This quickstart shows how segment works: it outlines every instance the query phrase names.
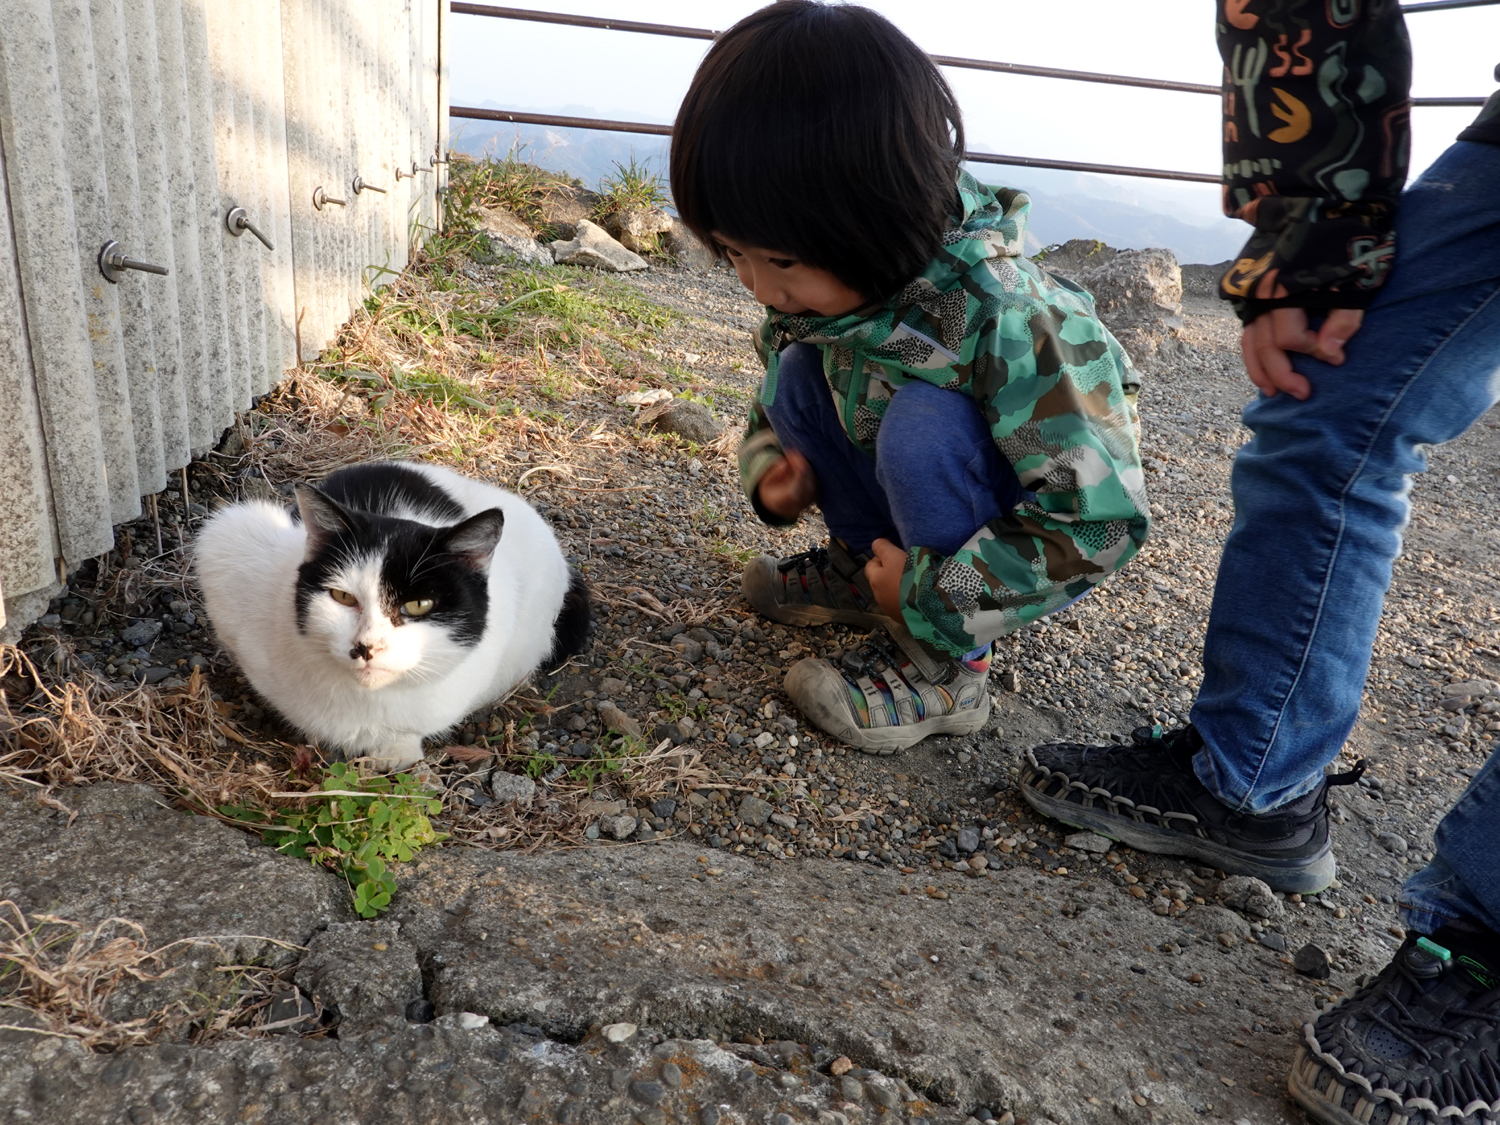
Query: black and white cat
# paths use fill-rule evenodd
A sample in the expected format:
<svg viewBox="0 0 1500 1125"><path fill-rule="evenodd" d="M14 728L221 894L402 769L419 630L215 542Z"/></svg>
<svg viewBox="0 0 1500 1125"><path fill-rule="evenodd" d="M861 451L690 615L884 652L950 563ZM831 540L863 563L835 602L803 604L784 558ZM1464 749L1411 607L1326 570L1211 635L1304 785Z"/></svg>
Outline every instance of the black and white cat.
<svg viewBox="0 0 1500 1125"><path fill-rule="evenodd" d="M207 520L196 539L195 568L209 620L257 692L305 735L391 770L419 761L424 737L449 729L475 709L502 696L536 668L555 664L582 650L589 625L589 594L581 577L569 568L550 527L528 503L509 492L431 464L375 463L340 470L318 485L298 484L296 511L260 500L232 505Z"/></svg>

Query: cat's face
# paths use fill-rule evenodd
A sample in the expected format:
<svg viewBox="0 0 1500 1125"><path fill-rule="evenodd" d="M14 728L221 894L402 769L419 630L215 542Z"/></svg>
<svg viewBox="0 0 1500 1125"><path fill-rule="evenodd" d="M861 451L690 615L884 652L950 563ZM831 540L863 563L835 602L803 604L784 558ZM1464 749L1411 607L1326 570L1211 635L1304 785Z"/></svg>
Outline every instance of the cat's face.
<svg viewBox="0 0 1500 1125"><path fill-rule="evenodd" d="M504 523L499 509L481 513L453 527L436 527L410 520L375 515L341 506L317 489L304 485L297 488L298 505L307 535L307 551L296 582L298 630L325 643L330 660L363 687L376 690L401 680L436 679L456 666L484 635L489 604L487 571Z"/></svg>

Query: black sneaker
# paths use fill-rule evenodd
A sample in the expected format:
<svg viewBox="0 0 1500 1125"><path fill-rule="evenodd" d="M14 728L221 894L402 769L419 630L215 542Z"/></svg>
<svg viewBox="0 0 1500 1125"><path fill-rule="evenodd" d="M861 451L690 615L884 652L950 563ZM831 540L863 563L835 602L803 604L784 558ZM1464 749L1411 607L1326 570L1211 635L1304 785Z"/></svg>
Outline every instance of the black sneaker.
<svg viewBox="0 0 1500 1125"><path fill-rule="evenodd" d="M1255 815L1234 811L1210 794L1191 769L1191 758L1204 744L1192 725L1165 733L1160 727L1138 728L1130 745L1051 744L1030 749L1020 777L1021 794L1037 811L1073 826L1093 831L1142 851L1192 857L1227 872L1258 877L1276 890L1306 894L1324 889L1334 878L1336 867L1331 849L1326 795L1328 787L1354 783L1363 772L1363 761L1347 773L1327 776L1315 791L1271 812Z"/></svg>
<svg viewBox="0 0 1500 1125"><path fill-rule="evenodd" d="M1500 1109L1500 936L1484 928L1449 926L1428 938L1412 934L1382 972L1346 1000L1303 1027L1304 1043L1291 1067L1288 1090L1311 1119L1324 1125L1410 1125L1442 1122L1461 1125L1495 1121Z"/></svg>

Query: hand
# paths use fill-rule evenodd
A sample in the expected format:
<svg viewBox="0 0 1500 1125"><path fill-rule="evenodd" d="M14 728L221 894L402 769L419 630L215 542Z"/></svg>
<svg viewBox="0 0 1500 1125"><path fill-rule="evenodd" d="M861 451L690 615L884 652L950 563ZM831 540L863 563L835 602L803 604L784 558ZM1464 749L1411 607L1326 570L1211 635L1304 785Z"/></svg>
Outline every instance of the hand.
<svg viewBox="0 0 1500 1125"><path fill-rule="evenodd" d="M888 540L881 538L874 541L872 545L873 558L865 564L865 574L878 604L885 615L897 621L902 620L900 588L907 555L905 551Z"/></svg>
<svg viewBox="0 0 1500 1125"><path fill-rule="evenodd" d="M789 450L762 475L757 487L760 502L768 510L782 519L794 520L816 501L817 478L809 462L801 453Z"/></svg>
<svg viewBox="0 0 1500 1125"><path fill-rule="evenodd" d="M1278 308L1260 316L1245 327L1242 336L1242 355L1249 380L1266 395L1273 396L1279 391L1285 391L1298 400L1306 400L1312 391L1309 382L1292 368L1288 350L1307 354L1335 366L1344 364L1344 344L1361 328L1363 309L1335 309L1330 311L1318 332L1310 331L1306 310L1299 308Z"/></svg>

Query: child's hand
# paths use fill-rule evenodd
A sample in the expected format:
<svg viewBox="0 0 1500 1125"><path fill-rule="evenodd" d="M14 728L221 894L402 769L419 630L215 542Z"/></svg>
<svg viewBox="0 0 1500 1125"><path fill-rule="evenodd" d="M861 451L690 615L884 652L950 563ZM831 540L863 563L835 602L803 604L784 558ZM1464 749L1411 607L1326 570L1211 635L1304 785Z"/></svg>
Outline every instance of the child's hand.
<svg viewBox="0 0 1500 1125"><path fill-rule="evenodd" d="M761 477L757 489L761 504L768 510L782 519L794 520L816 501L817 479L811 465L803 455L788 449L782 459L774 463Z"/></svg>
<svg viewBox="0 0 1500 1125"><path fill-rule="evenodd" d="M1299 401L1308 398L1311 392L1310 382L1292 368L1287 351L1303 352L1336 367L1344 363L1344 344L1360 329L1364 311L1356 309L1335 309L1330 311L1318 332L1309 329L1306 309L1288 307L1276 309L1261 315L1245 327L1242 334L1242 355L1250 381L1268 397L1284 390Z"/></svg>
<svg viewBox="0 0 1500 1125"><path fill-rule="evenodd" d="M884 614L899 622L902 618L900 592L901 581L907 555L905 551L888 540L881 538L874 541L872 545L873 558L865 565L865 573L877 602Z"/></svg>

